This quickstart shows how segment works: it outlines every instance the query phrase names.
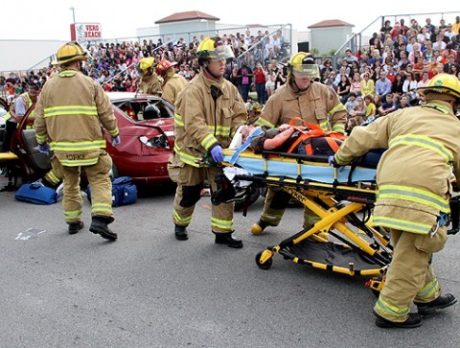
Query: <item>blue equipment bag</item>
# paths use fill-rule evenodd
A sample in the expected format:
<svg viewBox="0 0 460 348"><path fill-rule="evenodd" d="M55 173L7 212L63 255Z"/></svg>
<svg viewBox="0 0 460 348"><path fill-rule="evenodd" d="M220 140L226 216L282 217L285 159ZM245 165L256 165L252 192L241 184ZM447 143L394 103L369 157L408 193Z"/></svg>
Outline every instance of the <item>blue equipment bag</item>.
<svg viewBox="0 0 460 348"><path fill-rule="evenodd" d="M34 204L47 205L53 204L57 202L57 192L53 189L46 186L39 182L22 184L15 195L16 200L32 203Z"/></svg>
<svg viewBox="0 0 460 348"><path fill-rule="evenodd" d="M122 176L115 179L112 183L112 206L116 207L124 205L134 204L137 200L138 193L136 185L133 182L131 177L126 176ZM86 191L88 200L91 202L91 193L89 185Z"/></svg>

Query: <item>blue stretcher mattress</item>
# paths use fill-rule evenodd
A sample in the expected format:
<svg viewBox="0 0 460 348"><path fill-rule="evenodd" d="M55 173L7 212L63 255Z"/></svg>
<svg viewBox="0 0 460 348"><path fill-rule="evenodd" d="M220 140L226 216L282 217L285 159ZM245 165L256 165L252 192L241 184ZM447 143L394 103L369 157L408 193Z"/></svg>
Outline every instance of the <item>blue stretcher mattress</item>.
<svg viewBox="0 0 460 348"><path fill-rule="evenodd" d="M334 173L334 168L327 163L311 162L306 161L301 164L297 163L296 159L285 158L281 156L277 160L272 157L266 159L261 155L257 155L250 151L244 151L239 156L235 164L254 175L263 175L266 171L269 176L278 177L286 177L296 179L299 175L305 180L315 181L319 182L332 184L335 180ZM371 168L356 167L352 173L351 182L375 182L376 170ZM343 183L348 183L351 167L346 166L340 169L338 177L338 182ZM234 151L226 149L224 153L224 161L229 163Z"/></svg>

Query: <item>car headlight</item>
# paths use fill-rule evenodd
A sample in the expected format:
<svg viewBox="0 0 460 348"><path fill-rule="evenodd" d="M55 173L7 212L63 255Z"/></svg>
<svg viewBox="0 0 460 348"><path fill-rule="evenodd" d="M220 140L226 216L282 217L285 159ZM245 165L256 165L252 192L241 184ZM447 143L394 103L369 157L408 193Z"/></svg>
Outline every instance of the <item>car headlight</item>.
<svg viewBox="0 0 460 348"><path fill-rule="evenodd" d="M162 134L149 138L147 136L143 136L139 137L139 141L143 144L148 147L155 148L164 148L168 149L169 147L169 143L166 135Z"/></svg>

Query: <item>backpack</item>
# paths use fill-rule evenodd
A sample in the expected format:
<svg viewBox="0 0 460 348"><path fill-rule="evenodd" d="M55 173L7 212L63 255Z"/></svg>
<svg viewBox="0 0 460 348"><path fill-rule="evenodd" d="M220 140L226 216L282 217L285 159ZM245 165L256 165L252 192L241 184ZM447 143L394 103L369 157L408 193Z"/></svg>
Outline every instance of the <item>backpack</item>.
<svg viewBox="0 0 460 348"><path fill-rule="evenodd" d="M113 180L112 185L112 206L115 207L126 205L133 204L137 201L138 193L136 185L133 182L131 177L127 176L122 176ZM88 200L91 202L91 191L89 185L86 191Z"/></svg>

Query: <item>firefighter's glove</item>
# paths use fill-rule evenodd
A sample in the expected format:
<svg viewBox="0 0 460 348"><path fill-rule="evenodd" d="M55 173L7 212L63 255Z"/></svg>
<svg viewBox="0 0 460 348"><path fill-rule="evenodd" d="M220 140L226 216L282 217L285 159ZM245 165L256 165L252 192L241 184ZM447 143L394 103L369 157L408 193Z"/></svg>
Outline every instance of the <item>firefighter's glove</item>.
<svg viewBox="0 0 460 348"><path fill-rule="evenodd" d="M223 151L222 147L220 145L216 144L210 151L211 156L213 160L215 163L219 163L223 161L224 158Z"/></svg>
<svg viewBox="0 0 460 348"><path fill-rule="evenodd" d="M41 153L46 155L49 156L49 153L50 149L48 144L46 143L44 144L39 144L37 148L37 150Z"/></svg>
<svg viewBox="0 0 460 348"><path fill-rule="evenodd" d="M112 138L112 146L116 147L117 146L121 144L121 141L120 136L115 136L117 137Z"/></svg>
<svg viewBox="0 0 460 348"><path fill-rule="evenodd" d="M334 155L332 155L328 157L328 161L329 165L333 166L333 167L337 168L341 167L341 165L337 163L337 162Z"/></svg>

